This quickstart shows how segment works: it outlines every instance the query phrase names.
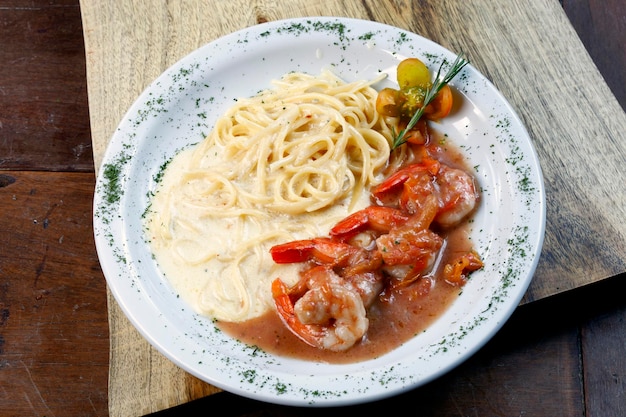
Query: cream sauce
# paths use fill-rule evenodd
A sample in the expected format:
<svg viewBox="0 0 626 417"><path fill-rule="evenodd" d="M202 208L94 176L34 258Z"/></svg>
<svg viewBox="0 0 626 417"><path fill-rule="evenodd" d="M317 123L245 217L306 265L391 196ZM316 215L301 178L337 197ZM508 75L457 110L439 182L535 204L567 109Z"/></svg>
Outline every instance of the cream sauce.
<svg viewBox="0 0 626 417"><path fill-rule="evenodd" d="M244 215L236 216L207 216L200 204L181 204L172 197L178 187L196 187L195 192L202 194L203 184L184 183L181 178L186 173L195 149L189 149L181 152L170 162L155 193L146 220L146 230L154 257L164 275L179 295L199 313L224 321L240 321L261 315L274 308L271 296L271 281L277 276L285 277L285 282L292 284L297 280L297 265L276 265L269 254L269 250L272 245L287 241L325 235L336 222L349 214L349 202L344 200L328 208L295 216L268 211L261 223ZM261 236L274 236L240 259L236 259L243 245L251 245ZM367 193L363 193L354 210L360 209L369 204ZM171 213L171 217L164 218L162 213Z"/></svg>

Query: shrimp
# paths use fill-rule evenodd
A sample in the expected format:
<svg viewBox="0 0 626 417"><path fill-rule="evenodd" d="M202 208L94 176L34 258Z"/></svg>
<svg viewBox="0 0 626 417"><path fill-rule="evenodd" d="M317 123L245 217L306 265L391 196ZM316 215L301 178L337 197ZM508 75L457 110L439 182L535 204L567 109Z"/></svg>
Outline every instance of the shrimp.
<svg viewBox="0 0 626 417"><path fill-rule="evenodd" d="M317 238L294 241L272 247L270 251L275 263L292 263L312 261L316 264L327 266L351 283L361 296L366 307L369 307L378 294L384 289L384 277L380 270L383 264L383 259L381 254L377 249L369 250L331 239L321 237ZM301 280L295 286L307 285L309 281ZM304 288L296 290L294 285L293 292L305 292Z"/></svg>
<svg viewBox="0 0 626 417"><path fill-rule="evenodd" d="M344 277L347 281L353 285L359 294L366 309L371 306L384 289L385 283L385 277L381 271L369 271L356 274L346 274Z"/></svg>
<svg viewBox="0 0 626 417"><path fill-rule="evenodd" d="M425 157L421 162L412 164L394 173L386 180L377 186L372 192L372 196L377 203L389 205L396 207L402 211L411 214L418 212L421 208L423 201L431 195L437 193L435 178L440 169L441 164L439 161Z"/></svg>
<svg viewBox="0 0 626 417"><path fill-rule="evenodd" d="M387 233L392 229L405 222L409 217L399 209L383 206L369 206L354 213L353 213L336 224L330 231L330 236L343 237L350 236L363 230L367 229L382 233Z"/></svg>
<svg viewBox="0 0 626 417"><path fill-rule="evenodd" d="M417 275L429 270L433 265L443 245L443 240L439 235L428 229L418 231L411 229L404 229L379 237L376 242L382 254L385 267L391 267L399 265L404 265L411 266L410 271L411 275Z"/></svg>
<svg viewBox="0 0 626 417"><path fill-rule="evenodd" d="M446 165L433 158L424 150L420 160L393 174L371 193L376 204L355 212L337 223L329 232L329 236L298 240L274 246L269 250L275 263L306 263L306 268L296 284L289 289L279 277L272 282L272 294L278 315L286 327L304 342L316 348L334 351L345 351L360 341L367 332L369 325L367 310L379 296L384 301L409 285L417 296L428 293L434 284L434 271L441 260L445 239L430 228L434 223L442 227L450 227L460 222L475 209L478 198L473 178L464 171ZM469 253L445 266L443 276L452 285L463 285L469 273L483 266L477 254Z"/></svg>
<svg viewBox="0 0 626 417"><path fill-rule="evenodd" d="M344 271L342 275L346 274L353 275L378 269L382 263L382 259L379 253L367 250L363 248L330 238L326 237L319 237L311 239L298 240L273 246L269 251L275 263L294 263L312 261L317 264L324 264L336 269L338 271Z"/></svg>
<svg viewBox="0 0 626 417"><path fill-rule="evenodd" d="M306 271L303 275L300 282L290 290L279 277L272 284L272 292L278 315L287 328L295 335L306 343L316 348L334 351L344 351L350 348L360 341L369 328L369 324L364 303L357 289L350 283L335 273L327 266L316 266Z"/></svg>
<svg viewBox="0 0 626 417"><path fill-rule="evenodd" d="M402 226L393 229L387 234L381 235L376 241L377 248L381 254L387 273L406 282L410 282L432 269L445 240L429 228L437 212L438 205L436 197L432 195L425 199L422 210L409 218Z"/></svg>
<svg viewBox="0 0 626 417"><path fill-rule="evenodd" d="M424 158L421 162L410 165L397 171L376 187L373 191L374 197L379 197L383 194L392 191L397 187L402 185L413 175L417 174L428 173L435 176L439 170L440 162L434 159Z"/></svg>
<svg viewBox="0 0 626 417"><path fill-rule="evenodd" d="M357 247L325 237L317 237L319 238L306 239L293 241L273 246L269 251L275 263L290 263L305 262L310 260L314 260L320 263L336 265L340 266L349 263L351 259L359 255L359 250Z"/></svg>
<svg viewBox="0 0 626 417"><path fill-rule="evenodd" d="M441 168L436 178L436 181L439 189L438 194L440 201L440 208L435 221L443 227L450 227L459 223L471 213L474 209L478 200L478 196L473 177L464 171L459 169L452 168L442 164Z"/></svg>
<svg viewBox="0 0 626 417"><path fill-rule="evenodd" d="M427 199L432 196L436 195L437 191L435 179L435 175L428 171L422 170L413 172L406 180L403 185L402 191L399 198L398 204L406 212L413 214L417 213L423 209Z"/></svg>
<svg viewBox="0 0 626 417"><path fill-rule="evenodd" d="M397 204L400 209L412 214L419 212L423 207L425 200L431 195L437 196L439 203L439 209L435 220L440 226L448 228L458 224L473 211L479 198L473 177L463 170L454 168L434 160L427 160L409 166L396 172L374 190L373 196L377 201L382 201L385 195L395 192L400 188Z"/></svg>

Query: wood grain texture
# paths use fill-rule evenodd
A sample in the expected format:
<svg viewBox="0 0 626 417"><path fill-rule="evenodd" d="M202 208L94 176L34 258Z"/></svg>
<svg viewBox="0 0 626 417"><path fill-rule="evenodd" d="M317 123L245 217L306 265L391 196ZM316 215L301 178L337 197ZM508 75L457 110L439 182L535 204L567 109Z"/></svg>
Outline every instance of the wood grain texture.
<svg viewBox="0 0 626 417"><path fill-rule="evenodd" d="M79 6L73 1L62 1L51 3L14 0L2 3L0 10L0 31L2 42L0 50L0 169L22 169L63 171L93 171L93 165L89 124L84 123L89 114L86 91L84 44L80 39L82 32Z"/></svg>
<svg viewBox="0 0 626 417"><path fill-rule="evenodd" d="M78 0L4 0L0 7L0 350L0 416L46 415L51 416L102 416L108 413L109 330L106 312L106 287L93 242L91 207L95 181L88 111L84 48Z"/></svg>
<svg viewBox="0 0 626 417"><path fill-rule="evenodd" d="M109 366L108 325L106 311L105 283L95 251L92 229L91 203L95 181L93 173L60 173L17 171L1 171L2 185L0 189L0 249L0 401L0 415L72 415L105 415L107 411L107 380Z"/></svg>
<svg viewBox="0 0 626 417"><path fill-rule="evenodd" d="M370 19L407 29L431 39L454 51L466 51L474 65L489 78L511 103L526 125L538 152L545 178L548 218L545 244L534 280L523 301L528 303L621 273L626 267L624 259L626 234L623 185L626 181L626 171L621 169L625 152L622 136L626 128L626 116L600 74L557 1L545 0L526 2L472 0L461 2L398 1L383 4L373 1L208 2L108 1L81 0L86 47L88 88L95 164L98 168L108 140L126 110L146 86L172 64L198 47L227 33L261 22L291 17L329 15ZM110 297L111 347L111 412L116 415L145 413L180 403L212 391L211 387L183 374L144 341L126 319Z"/></svg>
<svg viewBox="0 0 626 417"><path fill-rule="evenodd" d="M570 20L600 71L603 75L608 85L622 106L626 111L626 48L625 44L626 30L626 2L622 0L561 0L562 5Z"/></svg>
<svg viewBox="0 0 626 417"><path fill-rule="evenodd" d="M76 138L89 129L88 113L76 103L86 103L86 90L73 92L75 98L61 100L54 109L55 136L41 128L42 101L23 98L51 88L50 79L61 85L74 85L82 76L76 69L84 66L84 58L77 53L83 44L77 0L4 0L0 9L0 55L11 51L12 65L0 65L0 103L19 103L21 123L13 123L6 119L12 110L0 112L0 140L13 137L31 144L13 142L12 171L0 164L0 200L2 211L0 226L0 415L107 416L108 339L104 281L101 271L94 266L95 250L85 215L91 208L93 173L71 174L44 171L93 170L85 160L75 164ZM381 414L403 408L419 408L422 414L442 416L477 415L520 415L617 416L626 414L626 362L626 310L622 295L626 289L626 276L622 275L522 306L494 339L467 362L438 381L398 398L357 408L324 410L324 415ZM565 1L563 4L577 29L577 9L582 9L585 23L581 37L611 87L626 74L607 73L597 59L599 47L608 48L607 57L618 56L625 51L613 42L601 42L602 37L619 39L607 29L625 20L618 1ZM225 392L192 402L184 411L173 409L157 413L161 415L205 415L223 407L232 416L296 416L317 415L320 411L278 407L247 400ZM208 394L211 387L184 374L179 381L180 397L197 398ZM18 62L33 60L33 51L45 51L46 61L39 60L37 70L27 71ZM272 20L272 7L256 9L257 21ZM44 14L50 32L38 32ZM72 238L66 242L60 230L71 231ZM164 371L156 370L156 380L168 377ZM172 384L153 383L153 390L160 386L169 389ZM584 41L593 32L596 43ZM80 156L91 159L89 147ZM84 304L69 306L80 297ZM143 381L151 377L148 372L142 372ZM38 286L32 285L39 270ZM137 382L120 374L130 383Z"/></svg>
<svg viewBox="0 0 626 417"><path fill-rule="evenodd" d="M581 340L583 372L583 379L585 384L584 401L586 405L586 417L619 416L626 414L626 306L623 295L626 290L626 273L616 278L615 284L601 282L593 285L599 291L587 293L585 297L580 299L580 304L587 313L583 318L581 325ZM597 293L596 302L587 303Z"/></svg>

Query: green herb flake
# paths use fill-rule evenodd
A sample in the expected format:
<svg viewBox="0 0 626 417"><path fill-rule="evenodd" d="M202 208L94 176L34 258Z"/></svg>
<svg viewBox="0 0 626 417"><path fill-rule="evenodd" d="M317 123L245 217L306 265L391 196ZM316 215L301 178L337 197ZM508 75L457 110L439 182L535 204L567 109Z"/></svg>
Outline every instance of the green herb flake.
<svg viewBox="0 0 626 417"><path fill-rule="evenodd" d="M121 189L119 183L119 177L121 169L118 165L112 164L106 164L104 167L103 175L107 182L106 182L104 191L105 193L105 199L108 204L113 204L119 201L121 197Z"/></svg>

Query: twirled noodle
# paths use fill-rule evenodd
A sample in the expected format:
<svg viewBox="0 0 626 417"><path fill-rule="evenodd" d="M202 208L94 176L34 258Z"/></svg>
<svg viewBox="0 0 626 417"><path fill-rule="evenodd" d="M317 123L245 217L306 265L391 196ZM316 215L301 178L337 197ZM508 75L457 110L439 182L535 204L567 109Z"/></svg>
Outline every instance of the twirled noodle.
<svg viewBox="0 0 626 417"><path fill-rule="evenodd" d="M146 220L146 227L155 257L165 275L179 294L189 302L197 312L225 321L241 321L261 315L272 306L270 284L278 275L288 282L298 279L293 266L273 264L268 250L274 244L326 234L333 224L351 212L369 205L367 190L382 180L381 172L389 158L391 129L375 111L376 91L371 87L375 80L346 83L326 70L318 76L301 73L290 73L275 81L272 89L265 90L253 97L240 99L217 120L211 133L199 144L178 154L167 166L153 198Z"/></svg>

